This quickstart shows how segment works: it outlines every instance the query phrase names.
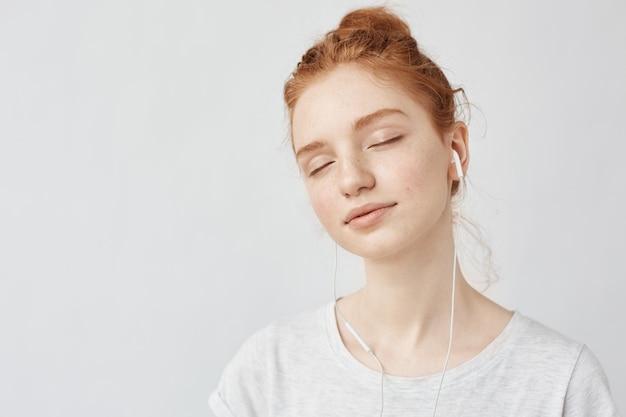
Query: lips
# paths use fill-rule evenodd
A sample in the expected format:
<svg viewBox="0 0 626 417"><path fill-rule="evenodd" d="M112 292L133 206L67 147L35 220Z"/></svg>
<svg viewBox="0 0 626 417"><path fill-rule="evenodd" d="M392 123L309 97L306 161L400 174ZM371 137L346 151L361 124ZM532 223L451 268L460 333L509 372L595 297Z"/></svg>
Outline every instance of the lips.
<svg viewBox="0 0 626 417"><path fill-rule="evenodd" d="M350 210L344 221L346 225L358 228L368 227L374 224L390 209L396 205L396 203L369 203Z"/></svg>

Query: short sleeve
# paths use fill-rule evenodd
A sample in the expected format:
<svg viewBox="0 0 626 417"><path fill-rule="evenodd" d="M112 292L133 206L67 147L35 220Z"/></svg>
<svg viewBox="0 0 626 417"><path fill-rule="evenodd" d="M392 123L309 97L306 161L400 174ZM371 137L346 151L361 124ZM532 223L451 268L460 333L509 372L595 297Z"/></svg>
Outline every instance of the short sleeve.
<svg viewBox="0 0 626 417"><path fill-rule="evenodd" d="M209 398L209 406L216 417L262 417L267 415L267 388L268 382L266 332L261 331L250 337L242 346L238 352L225 369L216 390L212 392Z"/></svg>
<svg viewBox="0 0 626 417"><path fill-rule="evenodd" d="M232 412L226 403L223 399L218 390L212 392L209 398L209 405L215 417L236 417Z"/></svg>
<svg viewBox="0 0 626 417"><path fill-rule="evenodd" d="M611 395L607 378L598 360L586 346L583 346L573 371L568 387L565 400L563 417L619 417L617 407Z"/></svg>

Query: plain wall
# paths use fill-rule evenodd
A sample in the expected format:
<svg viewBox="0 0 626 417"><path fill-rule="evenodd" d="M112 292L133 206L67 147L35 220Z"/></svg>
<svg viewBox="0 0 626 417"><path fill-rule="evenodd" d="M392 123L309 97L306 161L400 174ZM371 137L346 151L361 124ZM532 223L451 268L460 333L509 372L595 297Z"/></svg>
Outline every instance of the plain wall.
<svg viewBox="0 0 626 417"><path fill-rule="evenodd" d="M312 213L289 147L282 101L282 84L310 43L335 25L347 10L372 3L325 0L311 1L80 1L61 0L56 2L2 1L0 13L0 416L209 416L207 399L226 363L249 334L273 320L331 301L332 245ZM501 277L488 291L494 299L589 345L603 364L621 411L626 410L626 318L624 256L626 229L624 191L626 140L623 123L626 105L626 3L620 1L396 1L396 9L408 19L418 41L447 72L453 84L462 85L474 106L471 124L472 156L467 214L487 230ZM345 292L359 285L361 271L357 261L343 252L340 258L340 290Z"/></svg>

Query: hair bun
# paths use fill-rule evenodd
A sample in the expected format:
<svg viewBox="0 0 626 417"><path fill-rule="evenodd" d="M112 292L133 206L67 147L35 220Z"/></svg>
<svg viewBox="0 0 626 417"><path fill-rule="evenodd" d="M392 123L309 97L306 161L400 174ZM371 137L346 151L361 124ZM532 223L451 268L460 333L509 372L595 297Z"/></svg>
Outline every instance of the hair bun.
<svg viewBox="0 0 626 417"><path fill-rule="evenodd" d="M407 24L395 15L391 13L384 7L374 7L359 9L351 12L344 16L335 32L345 35L359 31L378 33L400 37L411 37L410 30Z"/></svg>
<svg viewBox="0 0 626 417"><path fill-rule="evenodd" d="M329 32L305 53L284 87L284 98L291 118L297 102L306 88L323 74L327 74L344 64L357 64L361 70L368 71L380 80L387 81L422 105L429 113L434 126L442 133L448 131L456 120L457 103L455 97L459 91L462 95L464 90L452 87L440 67L421 51L408 26L402 19L384 7L372 7L352 11L343 17L337 28Z"/></svg>

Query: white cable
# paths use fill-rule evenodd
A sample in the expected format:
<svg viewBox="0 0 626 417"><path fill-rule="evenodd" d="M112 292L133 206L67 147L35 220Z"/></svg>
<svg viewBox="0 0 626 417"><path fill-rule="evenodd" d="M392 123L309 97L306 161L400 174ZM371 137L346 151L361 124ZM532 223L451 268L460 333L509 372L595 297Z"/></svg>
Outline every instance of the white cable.
<svg viewBox="0 0 626 417"><path fill-rule="evenodd" d="M456 273L458 238L459 235L458 230L462 214L465 194L465 179L461 177L458 186L462 188L461 203L456 222L456 235L454 239L453 265L452 276L451 304L448 348L440 381L435 400L433 412L433 417L435 417L441 390L449 362L453 341L455 303L456 283ZM381 363L371 349L347 320L339 308L337 302L336 286L338 247L335 241L335 246L333 276L333 295L335 310L349 331L368 354L374 359L378 366L380 371L381 377L380 387L381 391L381 400L380 417L383 417L384 403L384 371Z"/></svg>
<svg viewBox="0 0 626 417"><path fill-rule="evenodd" d="M459 231L458 230L463 209L465 193L465 178L460 177L459 185L462 189L461 202L460 208L457 216L456 227L456 235L454 239L454 246L453 265L452 280L451 303L450 323L449 330L449 343L440 382L438 388L433 411L433 417L435 417L437 409L440 393L442 388L450 357L452 348L454 323L455 302L456 282L456 278L457 252Z"/></svg>
<svg viewBox="0 0 626 417"><path fill-rule="evenodd" d="M338 314L348 329L363 348L374 360L378 365L380 373L380 392L381 398L380 417L383 417L384 403L384 371L381 363L372 350L365 342L347 320L339 308L337 302L336 285L337 265L338 249L336 241L335 244L334 262L333 277L333 296L335 309Z"/></svg>

